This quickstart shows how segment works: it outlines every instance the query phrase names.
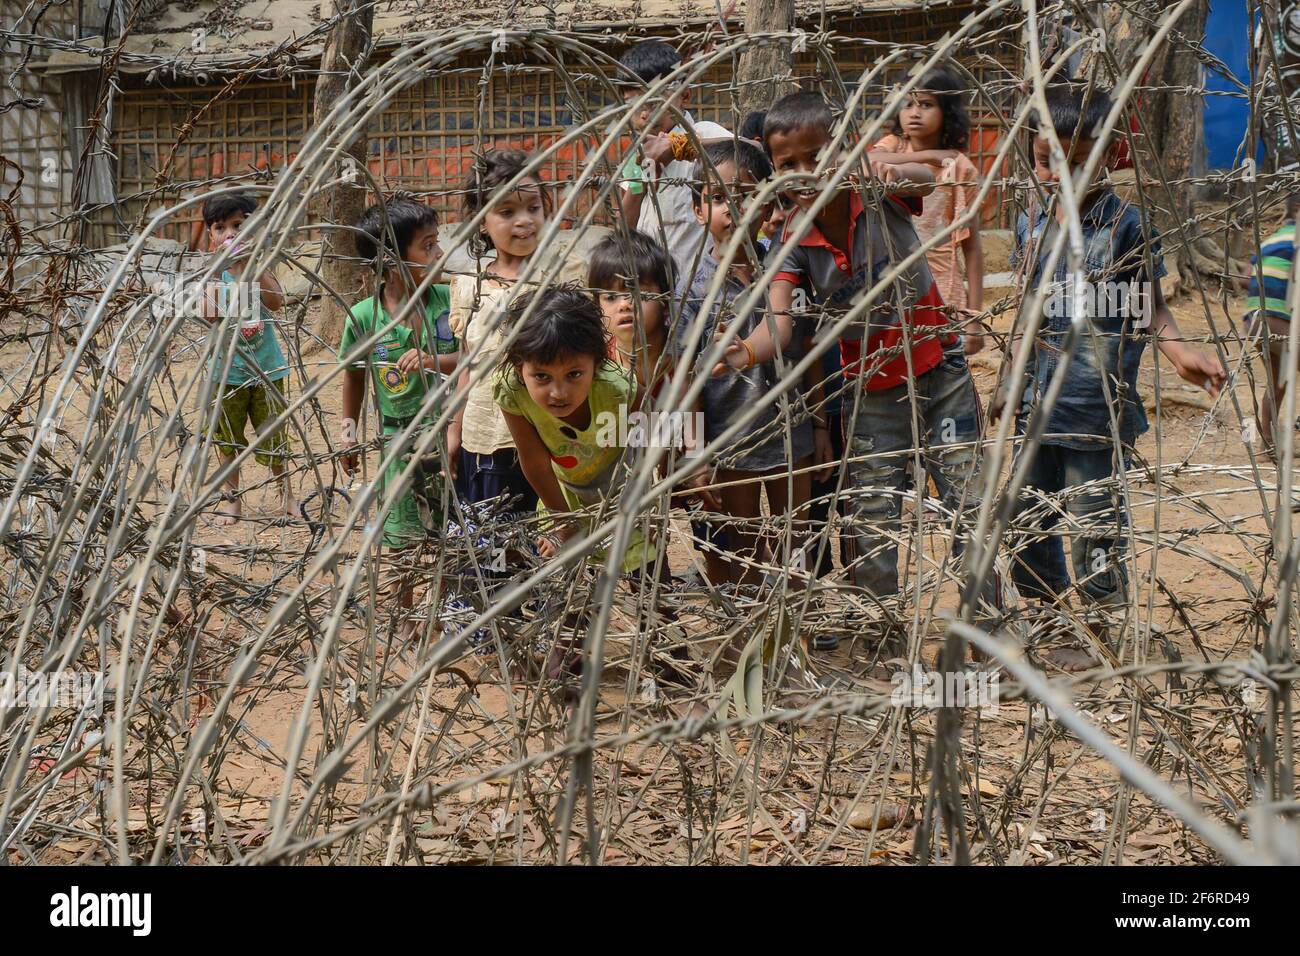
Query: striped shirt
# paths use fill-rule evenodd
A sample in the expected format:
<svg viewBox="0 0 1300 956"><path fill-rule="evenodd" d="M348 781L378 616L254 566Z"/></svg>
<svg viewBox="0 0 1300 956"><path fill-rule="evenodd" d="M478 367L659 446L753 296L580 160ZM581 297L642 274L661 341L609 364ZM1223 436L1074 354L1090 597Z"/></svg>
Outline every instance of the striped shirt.
<svg viewBox="0 0 1300 956"><path fill-rule="evenodd" d="M1289 286L1295 254L1296 224L1293 220L1286 223L1261 243L1259 256L1253 257L1248 291L1247 308L1253 312L1262 309L1264 314L1290 320L1291 310L1287 303ZM1260 281L1261 275L1263 284L1262 307ZM1258 263L1259 269L1253 268Z"/></svg>
<svg viewBox="0 0 1300 956"><path fill-rule="evenodd" d="M865 207L856 190L850 193L850 250L841 250L828 240L814 221L799 244L782 261L773 281L786 281L797 287L810 286L823 311L822 322L827 324L855 306L886 272L921 245L911 219L923 209L920 198L889 197L877 207ZM844 330L840 339L843 376L861 379L866 392L882 391L905 383L909 372L904 323L911 328L911 374L918 376L936 367L943 358L943 345L955 338L948 329L951 324L924 256L899 274L889 289L877 294L870 312ZM800 230L793 217L787 222L781 241L773 241L769 257L778 256L783 240Z"/></svg>

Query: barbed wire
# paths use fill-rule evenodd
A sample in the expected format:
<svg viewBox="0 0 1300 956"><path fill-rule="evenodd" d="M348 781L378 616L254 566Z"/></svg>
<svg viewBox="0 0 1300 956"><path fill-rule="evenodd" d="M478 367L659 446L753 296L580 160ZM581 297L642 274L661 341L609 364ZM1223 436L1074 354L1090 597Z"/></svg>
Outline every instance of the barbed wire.
<svg viewBox="0 0 1300 956"><path fill-rule="evenodd" d="M596 34L503 23L430 32L362 70L280 169L171 180L194 116L147 190L117 198L141 213L124 246L96 250L65 229L101 208L90 202L51 223L26 222L5 199L0 461L4 671L103 674L102 714L90 708L0 708L0 846L12 862L785 862L1129 862L1145 852L1135 833L1158 833L1161 862L1297 862L1294 816L1294 443L1285 427L1276 469L1257 456L1249 385L1268 332L1242 326L1238 290L1295 174L1167 171L1140 145L1153 118L1133 109L1135 96L1202 90L1154 82L1145 69L1159 53L1191 56L1222 74L1228 69L1177 26L1192 4L1122 4L1151 31L1135 62L1123 64L1087 29L1048 62L1039 46L1043 24L1071 10L1077 25L1101 24L1092 8L993 0L938 41L894 44L823 30L796 35L819 64L812 80L841 116L815 174L818 197L784 244L793 250L814 214L847 190L878 211L892 191L857 171L930 65L953 62L999 131L997 151L968 211L913 250L898 250L845 311L809 308L820 329L803 355L778 359L775 383L690 459L674 448L627 448L619 490L588 509L576 538L549 560L534 547L546 520L467 504L448 487L426 542L401 552L382 546L384 521L430 456L446 456L446 426L495 366L485 344L461 352L455 372L430 376L422 410L386 435L371 404L359 424L360 476L346 474L337 399L345 369L315 320L325 301L354 305L327 281L319 237L316 197L349 181L348 149L401 94L431 75L478 76L483 93L505 65L562 82L574 121L531 152L527 168L494 192L503 197L580 144L589 161L545 182L554 207L517 285L543 291L563 284L594 236L626 234L612 211L620 187L612 157L644 142L632 119L647 107L653 128L674 88L703 88L752 48L795 36L679 31L686 62L625 101L614 54L639 36L634 26ZM1201 266L1183 278L1182 309L1204 319L1184 336L1220 356L1232 377L1217 400L1178 391L1150 359L1152 436L1126 446L1112 406L1113 475L1050 493L1026 479L1069 365L1066 360L1030 417L1006 414L976 441L937 441L916 423L925 398L907 375L914 488L862 487L853 477L899 457L848 442L830 483L804 507L737 516L682 508L682 482L698 467L792 433L838 396L849 436L865 410L860 387L828 380L826 401L790 401L829 348L896 298L907 269L979 219L995 195L1024 210L1047 199L1032 171L1027 125L1071 52L1097 54L1079 85L1114 97L1102 131L1130 142L1133 199L1148 223L1161 211L1163 252ZM204 289L232 264L228 253L160 258L151 243L209 197L240 192L260 200L242 231L253 276L274 267L301 280L276 323L291 371L287 403L263 428L291 435L284 472L301 501L292 516L273 506L282 481L252 463L252 444L225 461L213 454L222 372L252 353L232 326L209 324L152 286L159 274ZM1127 601L1099 618L1079 579L1058 602L1033 602L1010 582L1038 540L1104 538L1107 528L1128 553ZM986 401L1025 378L1050 291L1021 284L977 315L997 349L971 361ZM684 354L670 361L653 412L692 409L739 323L714 342L700 328ZM306 53L337 21L227 68L204 110L256 79L318 76ZM362 358L416 306L437 275L480 278L465 248L486 217L488 205L445 230L442 256L403 309L352 348ZM1063 176L1055 206L1061 226L1041 251L1046 268L1086 275L1079 184ZM863 533L900 556L898 596L873 595L854 574L871 556L838 547ZM698 567L717 546L701 524L758 543L732 559L745 583L720 586ZM946 456L979 456L980 482L942 500L928 491ZM722 300L729 266L757 253L740 227L721 248L700 312ZM760 308L781 267L773 253L726 310L738 317ZM776 174L729 212L741 226L803 177ZM991 691L975 708L925 700L934 676ZM151 63L155 80L203 69L195 59L122 53L104 64ZM876 50L878 62L855 79L842 76L834 54L849 44ZM31 47L91 53L91 45L40 36L19 26L3 39ZM235 474L247 513L231 528L213 524ZM554 676L546 662L571 642L585 659L580 678ZM538 300L517 320L499 311L486 331L508 348ZM1099 348L1106 334L1074 322L1062 354ZM1087 669L1058 676L1050 652L1073 645ZM710 491L756 486L771 477L717 473ZM1261 115L1264 83L1243 81L1230 93ZM863 500L902 504L900 521L870 519ZM636 536L654 544L638 571L621 573ZM912 357L911 329L876 361ZM358 177L372 202L389 192L365 166ZM1190 189L1226 188L1222 201L1182 202ZM1281 421L1296 421L1292 361ZM457 198L462 190L432 182L416 195ZM1080 516L1085 498L1110 500L1108 511ZM1019 42L1023 62L1006 66L1006 43ZM734 106L745 81L721 87ZM1105 134L1087 166L1102 169ZM814 467L787 468L790 485Z"/></svg>

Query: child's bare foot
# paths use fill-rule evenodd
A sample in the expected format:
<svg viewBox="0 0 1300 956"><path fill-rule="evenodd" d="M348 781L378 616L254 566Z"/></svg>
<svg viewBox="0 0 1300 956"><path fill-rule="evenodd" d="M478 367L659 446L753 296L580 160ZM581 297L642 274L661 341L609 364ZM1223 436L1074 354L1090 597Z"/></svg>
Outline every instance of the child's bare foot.
<svg viewBox="0 0 1300 956"><path fill-rule="evenodd" d="M299 517L299 503L291 491L287 489L282 493L281 506L281 511L283 516L291 518L295 518Z"/></svg>
<svg viewBox="0 0 1300 956"><path fill-rule="evenodd" d="M215 523L219 526L229 526L234 524L242 517L242 502L238 497L221 503L218 508L218 513Z"/></svg>

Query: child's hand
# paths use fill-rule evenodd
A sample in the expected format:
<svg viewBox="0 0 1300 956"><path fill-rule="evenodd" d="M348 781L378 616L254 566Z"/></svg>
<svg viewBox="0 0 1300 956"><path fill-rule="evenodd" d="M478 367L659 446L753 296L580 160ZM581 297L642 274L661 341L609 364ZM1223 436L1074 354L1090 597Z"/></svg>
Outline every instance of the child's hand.
<svg viewBox="0 0 1300 956"><path fill-rule="evenodd" d="M813 473L813 477L820 482L828 481L834 473L836 460L828 428L814 425L814 464L824 466Z"/></svg>
<svg viewBox="0 0 1300 956"><path fill-rule="evenodd" d="M355 450L356 446L355 438L351 440L345 439L340 442L340 462L345 472L349 476L354 475L358 469L359 463L359 457Z"/></svg>
<svg viewBox="0 0 1300 956"><path fill-rule="evenodd" d="M989 418L990 424L997 424L1005 411L1006 401L1006 397L1003 388L999 386L994 390L989 402Z"/></svg>
<svg viewBox="0 0 1300 956"><path fill-rule="evenodd" d="M537 546L539 554L543 559L548 559L555 557L569 540L576 534L577 528L574 524L566 522L560 524L551 532L538 538Z"/></svg>
<svg viewBox="0 0 1300 956"><path fill-rule="evenodd" d="M744 343L742 337L738 336L726 347L722 360L716 364L711 373L715 378L733 370L744 370L751 367L751 352ZM726 322L719 321L714 333L714 342L719 344L726 331Z"/></svg>
<svg viewBox="0 0 1300 956"><path fill-rule="evenodd" d="M869 158L870 167L874 176L882 182L887 184L898 181L898 174L893 164L874 159Z"/></svg>
<svg viewBox="0 0 1300 956"><path fill-rule="evenodd" d="M426 358L425 354L419 348L411 348L398 359L396 364L398 369L405 374L409 375L425 367Z"/></svg>
<svg viewBox="0 0 1300 956"><path fill-rule="evenodd" d="M1205 390L1213 397L1217 398L1226 381L1227 373L1217 356L1207 355L1178 343L1178 348L1173 350L1166 348L1165 353L1174 365L1178 375L1186 381Z"/></svg>
<svg viewBox="0 0 1300 956"><path fill-rule="evenodd" d="M660 168L668 162L672 161L673 157L672 143L669 134L665 132L660 132L654 136L647 138L643 143L641 149L644 156L652 161Z"/></svg>
<svg viewBox="0 0 1300 956"><path fill-rule="evenodd" d="M339 444L340 454L340 462L346 474L352 476L358 469L358 456L355 451L356 445L356 423L354 419L346 418L342 420Z"/></svg>
<svg viewBox="0 0 1300 956"><path fill-rule="evenodd" d="M721 502L715 493L707 487L712 481L707 469L701 468L684 479L682 483L686 491L686 497L712 511L721 511Z"/></svg>

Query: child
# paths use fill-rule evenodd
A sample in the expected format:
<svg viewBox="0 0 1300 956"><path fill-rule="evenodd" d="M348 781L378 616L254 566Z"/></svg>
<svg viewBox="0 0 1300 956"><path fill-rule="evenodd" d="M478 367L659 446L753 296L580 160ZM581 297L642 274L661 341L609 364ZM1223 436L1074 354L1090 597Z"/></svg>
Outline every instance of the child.
<svg viewBox="0 0 1300 956"><path fill-rule="evenodd" d="M343 376L341 446L345 470L356 470L355 446L368 369L379 408L381 430L386 444L419 417L428 426L440 410L425 407L426 396L443 375L453 370L459 358L457 343L448 325L449 292L446 285L428 285L420 302L411 304L412 295L442 254L437 241L438 218L431 207L404 197L368 208L357 225L356 245L358 256L373 263L379 277L378 293L354 305L345 323L338 354L339 361L347 366ZM425 458L412 486L405 489L392 505L384 522L383 545L392 549L406 549L443 534L441 459L435 452ZM385 496L392 494L409 460L409 453L391 460L384 473ZM410 608L414 597L408 588L399 594L399 606ZM378 339L360 352L355 346L381 332ZM405 315L396 325L393 319L405 310Z"/></svg>
<svg viewBox="0 0 1300 956"><path fill-rule="evenodd" d="M591 520L571 513L595 509L616 493L625 467L618 427L635 404L637 387L634 375L608 359L608 343L601 312L589 295L572 285L534 294L541 299L507 350L493 383L493 394L514 439L525 474L541 500L538 509L552 521L537 545L542 557L551 558ZM619 565L623 574L645 569L655 559L639 528L633 528ZM557 638L546 671L555 679L581 668L572 642ZM689 659L684 646L679 645L651 662L660 677L676 680L681 676L672 662ZM519 322L531 304L531 295L512 307L512 321ZM603 564L607 555L596 548L589 559ZM660 565L661 582L667 582L667 565ZM676 618L669 610L660 610L669 621Z"/></svg>
<svg viewBox="0 0 1300 956"><path fill-rule="evenodd" d="M1251 338L1260 333L1259 324L1265 324L1269 342L1263 350L1268 363L1268 390L1262 400L1257 399L1259 414L1259 429L1266 453L1276 462L1276 436L1274 426L1284 398L1286 380L1282 366L1291 317L1289 301L1289 287L1295 255L1296 217L1300 210L1300 193L1293 193L1287 198L1285 218L1279 229L1262 242L1258 257L1252 257L1252 269L1249 281L1247 307L1251 310L1247 317Z"/></svg>
<svg viewBox="0 0 1300 956"><path fill-rule="evenodd" d="M521 465L544 510L559 515L597 505L610 494L623 450L615 439L619 419L625 420L637 392L634 376L610 360L602 315L590 297L571 287L558 287L539 294L542 300L507 350L500 370L493 380L493 394L517 447ZM549 558L579 530L576 522L560 520L538 545L541 556ZM645 550L636 543L625 553L623 570L640 569ZM532 298L524 297L511 309L517 322Z"/></svg>
<svg viewBox="0 0 1300 956"><path fill-rule="evenodd" d="M639 392L648 411L660 394L670 366L663 360L667 339L667 298L672 290L672 268L668 256L661 246L645 234L633 231L626 242L617 232L609 235L592 250L587 282L601 311L610 346L609 358L624 369L634 370Z"/></svg>
<svg viewBox="0 0 1300 956"><path fill-rule="evenodd" d="M451 282L451 328L469 355L482 347L472 365L461 372L459 395L465 395L449 428L448 445L461 497L472 504L497 499L512 501L511 510L520 516L533 511L537 498L522 469L511 433L493 398L490 370L499 364L510 304L520 290L519 281L538 245L548 214L547 197L537 176L529 176L511 193L498 194L496 189L518 176L529 164L529 155L519 150L493 150L477 158L464 186L463 212L466 220L487 209L479 228L478 245L495 251L495 256L477 276L456 276Z"/></svg>
<svg viewBox="0 0 1300 956"><path fill-rule="evenodd" d="M763 124L765 119L765 111L751 111L742 118L739 130L739 138L761 144Z"/></svg>
<svg viewBox="0 0 1300 956"><path fill-rule="evenodd" d="M701 253L706 234L691 213L691 193L687 182L694 158L694 146L684 135L689 128L701 143L732 138L732 134L719 124L708 122L696 123L687 109L691 94L690 86L683 84L667 94L668 107L660 112L653 130L649 120L662 104L651 102L630 119L640 142L640 158L635 148L623 164L621 212L627 225L666 245L679 276L691 273ZM631 46L620 59L621 66L639 81L639 87L625 90L625 101L630 103L644 95L644 87L674 72L683 63L679 52L666 42L649 39ZM676 111L680 109L685 125L678 125ZM647 179L643 159L651 173Z"/></svg>
<svg viewBox="0 0 1300 956"><path fill-rule="evenodd" d="M819 464L830 462L831 450L826 418L810 415L798 389L772 399L778 382L803 353L804 328L800 328L783 351L784 362L774 358L707 379L700 400L706 441L713 443L756 403L763 408L730 441L717 476L723 512L741 521L716 530L697 522L696 536L706 542L705 555L709 576L714 583L755 583L762 575L752 562L761 558L758 537L750 527L761 521L762 492L766 491L771 516L796 515L808 501L815 447ZM683 308L675 329L675 354L691 361L711 345L716 333L733 321L741 325L740 335L747 335L767 320L767 302L761 298L754 309L738 316L736 309L761 270L756 258L759 227L769 216L766 208L746 223L749 241L741 246L708 313L700 312L721 265L717 259L733 235L732 204L743 211L757 184L771 176L771 165L761 149L744 140L710 144L692 173L693 212L709 233L711 246L693 275L682 280L677 293ZM806 384L817 383L821 377L812 371Z"/></svg>
<svg viewBox="0 0 1300 956"><path fill-rule="evenodd" d="M1131 447L1148 426L1137 383L1140 361L1149 336L1183 379L1217 395L1227 376L1219 360L1187 347L1163 297L1158 279L1165 274L1158 239L1146 235L1139 211L1116 194L1104 178L1077 186L1089 288L1101 291L1103 282L1138 283L1139 297L1089 294L1092 312L1071 353L1063 384L1028 473L1024 508L1035 493L1060 494L1073 487L1118 476L1114 441L1124 445L1121 467L1127 469ZM1072 536L1072 561L1076 583L1090 606L1110 609L1127 601L1127 583L1122 554L1126 506L1117 486L1108 490L1064 495L1063 507L1085 530ZM1100 127L1112 106L1106 95L1093 90L1085 112L1083 92L1056 88L1048 94L1049 116L1037 118L1033 143L1035 174L1050 195L1056 196L1061 172L1052 163L1052 144L1044 129L1050 125L1065 148L1072 177L1083 168L1097 141L1092 132ZM1028 290L1048 281L1055 290L1074 287L1066 255L1062 254L1052 277L1042 274L1066 212L1057 202L1054 211L1035 207L1017 220L1015 257L1024 269ZM1021 422L1046 393L1066 358L1060 350L1074 320L1072 299L1057 292L1048 296L1032 367L1021 397ZM1022 595L1057 602L1070 586L1059 535L1039 535L1028 541L1017 555L1013 575ZM1044 533L1056 522L1054 513L1039 526ZM1118 421L1118 434L1112 429L1112 412Z"/></svg>
<svg viewBox="0 0 1300 956"><path fill-rule="evenodd" d="M829 520L832 499L839 483L837 468L812 473L808 511L809 536L813 539L809 556L815 561L813 572L819 578L830 576L834 570L834 547L831 543L832 534L826 530ZM820 386L825 399L820 409L813 410L826 420L832 462L839 462L843 457L843 425L841 413L843 384L839 349L833 347L823 353L820 370ZM777 194L768 217L762 225L759 242L766 253L774 242L778 243L796 207L788 194L782 192ZM832 650L838 646L839 638L833 633L820 631L811 639L810 648L817 650ZM745 120L746 128L756 122L752 137L756 143L762 143L762 123L766 113L750 113ZM848 561L845 541L841 539L838 546L842 564L847 566ZM844 501L836 501L836 512L844 514Z"/></svg>
<svg viewBox="0 0 1300 956"><path fill-rule="evenodd" d="M967 213L978 194L979 171L964 152L969 142L970 122L962 94L962 84L950 70L940 67L927 72L894 122L893 132L871 148L871 159L888 164L924 163L934 168L937 188L925 198L922 212L913 219L917 232L923 243L948 229ZM950 232L945 240L928 252L927 261L943 301L953 312L954 318L982 311L984 268L979 226L977 221ZM970 317L964 338L965 354L972 355L984 348L983 330L978 320ZM964 259L965 277L963 281L960 259Z"/></svg>
<svg viewBox="0 0 1300 956"><path fill-rule="evenodd" d="M295 517L298 508L285 467L290 447L284 426L264 435L262 426L278 417L287 406L285 385L289 370L274 330L272 311L283 307L283 291L270 268L248 284L257 318L241 322L237 347L223 381L218 418L212 434L222 465L228 464L245 446L246 425L251 424L257 437L255 456L258 462L268 467L281 485L281 514ZM226 249L238 252L237 235L245 220L257 209L257 202L246 194L228 194L207 199L202 209L211 252ZM240 473L236 468L226 482L230 497L221 504L216 523L223 526L233 525L243 514L239 493ZM242 280L246 264L237 257L220 276L225 290L235 289ZM210 315L218 320L235 318L227 305L221 304ZM224 356L215 356L212 369L215 376L224 365Z"/></svg>
<svg viewBox="0 0 1300 956"><path fill-rule="evenodd" d="M963 355L944 353L947 317L924 259L903 269L861 322L851 323L841 334L845 419L845 451L850 457L845 481L852 490L852 571L855 583L880 600L898 593L897 543L905 462L911 455L915 425L945 503L973 515L981 496L978 444L981 432L976 393ZM823 326L836 321L869 287L920 246L911 219L934 176L924 164L871 164L871 171L886 183L908 179L913 185L897 187L877 206L864 206L857 189L840 189L814 219L806 214L820 193L811 176L832 140L832 112L819 94L794 93L777 102L765 117L764 140L777 177L801 177L788 191L801 213L787 225L781 241L772 243L776 255L782 242L802 233L797 246L782 261L770 294L778 340L774 343L764 326L727 351L727 364L742 365L748 353L761 363L790 340L793 324L791 311L796 291L805 282L821 303ZM988 581L982 597L996 608L998 599L995 582ZM897 635L896 625L883 622L887 636ZM902 330L905 323L910 331L910 356ZM913 412L908 375L917 401Z"/></svg>

